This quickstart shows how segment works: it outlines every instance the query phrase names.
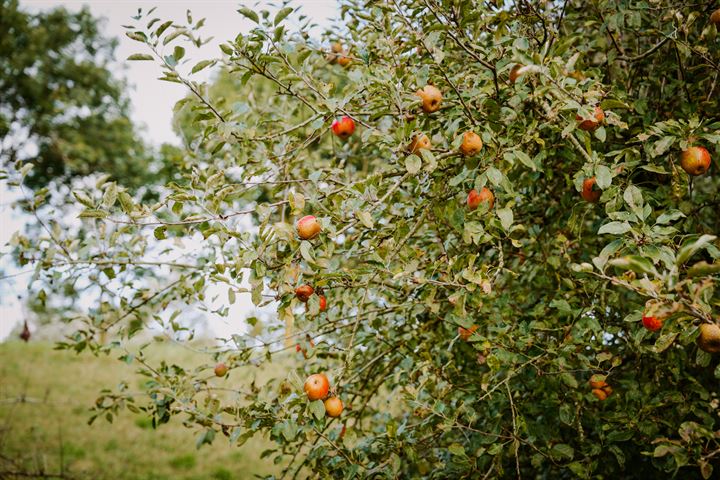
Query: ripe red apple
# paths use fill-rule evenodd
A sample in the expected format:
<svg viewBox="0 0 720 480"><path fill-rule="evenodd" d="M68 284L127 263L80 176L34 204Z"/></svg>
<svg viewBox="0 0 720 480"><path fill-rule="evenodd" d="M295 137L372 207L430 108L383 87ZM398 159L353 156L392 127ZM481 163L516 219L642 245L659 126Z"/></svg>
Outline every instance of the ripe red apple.
<svg viewBox="0 0 720 480"><path fill-rule="evenodd" d="M429 138L423 133L419 133L414 136L412 141L409 147L410 152L414 154L418 153L422 149L431 149L431 144Z"/></svg>
<svg viewBox="0 0 720 480"><path fill-rule="evenodd" d="M302 302L307 302L314 292L314 290L312 286L306 284L300 286L296 288L295 293L296 297Z"/></svg>
<svg viewBox="0 0 720 480"><path fill-rule="evenodd" d="M605 378L603 375L595 374L590 378L589 383L592 389L602 389L602 388L607 386L607 383L605 382Z"/></svg>
<svg viewBox="0 0 720 480"><path fill-rule="evenodd" d="M355 123L351 117L347 116L343 116L342 118L334 120L331 127L332 132L341 139L345 140L351 136L355 130Z"/></svg>
<svg viewBox="0 0 720 480"><path fill-rule="evenodd" d="M604 401L607 397L608 396L604 390L600 389L592 389L592 394L597 397L600 401Z"/></svg>
<svg viewBox="0 0 720 480"><path fill-rule="evenodd" d="M720 9L717 9L711 14L710 19L711 23L715 24L716 26L720 26Z"/></svg>
<svg viewBox="0 0 720 480"><path fill-rule="evenodd" d="M703 147L699 147L693 146L683 151L681 155L681 166L688 174L694 176L701 175L707 172L711 163L711 159L708 150Z"/></svg>
<svg viewBox="0 0 720 480"><path fill-rule="evenodd" d="M458 333L460 337L463 341L468 341L469 339L475 331L479 328L478 325L472 325L471 327L467 328L462 327L458 327Z"/></svg>
<svg viewBox="0 0 720 480"><path fill-rule="evenodd" d="M296 227L299 237L304 240L308 240L316 237L321 231L321 227L315 216L309 215L305 216L298 220Z"/></svg>
<svg viewBox="0 0 720 480"><path fill-rule="evenodd" d="M343 54L339 55L337 59L337 63L341 66L343 67L347 67L352 63L352 59L343 52Z"/></svg>
<svg viewBox="0 0 720 480"><path fill-rule="evenodd" d="M218 377L224 377L227 373L229 369L225 363L219 362L214 368L214 374Z"/></svg>
<svg viewBox="0 0 720 480"><path fill-rule="evenodd" d="M321 312L326 310L327 306L327 300L325 296L323 295L319 295L319 309Z"/></svg>
<svg viewBox="0 0 720 480"><path fill-rule="evenodd" d="M661 329L663 325L663 320L655 316L648 316L642 315L642 323L645 328L649 330L654 332Z"/></svg>
<svg viewBox="0 0 720 480"><path fill-rule="evenodd" d="M339 417L343 410L343 404L339 397L334 396L326 399L324 403L326 414L331 417Z"/></svg>
<svg viewBox="0 0 720 480"><path fill-rule="evenodd" d="M584 180L581 193L582 198L586 201L592 203L596 203L599 199L602 193L596 186L596 177L592 177Z"/></svg>
<svg viewBox="0 0 720 480"><path fill-rule="evenodd" d="M483 146L483 143L481 137L472 131L468 131L463 134L463 139L462 143L459 148L461 153L466 156L473 156L480 152Z"/></svg>
<svg viewBox="0 0 720 480"><path fill-rule="evenodd" d="M579 129L587 131L592 131L599 127L602 122L604 121L605 117L604 111L597 105L594 109L593 119L584 119L579 115L576 116L576 120L580 122L578 126Z"/></svg>
<svg viewBox="0 0 720 480"><path fill-rule="evenodd" d="M486 203L488 206L488 210L492 209L494 204L494 195L487 187L483 187L479 193L474 188L469 193L467 199L467 205L470 210L474 210L478 208L481 203Z"/></svg>
<svg viewBox="0 0 720 480"><path fill-rule="evenodd" d="M427 85L422 89L417 91L416 95L422 99L422 108L425 113L433 113L440 109L442 98L442 94L438 88L432 85Z"/></svg>
<svg viewBox="0 0 720 480"><path fill-rule="evenodd" d="M509 74L509 78L511 83L514 84L517 80L522 74L520 70L524 67L523 66L522 64L515 64L511 69Z"/></svg>
<svg viewBox="0 0 720 480"><path fill-rule="evenodd" d="M323 399L327 397L330 386L328 378L323 373L310 375L304 383L304 390L309 400L312 401Z"/></svg>

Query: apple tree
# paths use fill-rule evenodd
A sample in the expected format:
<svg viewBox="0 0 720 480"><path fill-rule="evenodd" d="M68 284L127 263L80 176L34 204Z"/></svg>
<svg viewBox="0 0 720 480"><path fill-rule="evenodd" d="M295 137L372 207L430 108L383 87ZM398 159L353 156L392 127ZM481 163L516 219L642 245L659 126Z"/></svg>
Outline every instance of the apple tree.
<svg viewBox="0 0 720 480"><path fill-rule="evenodd" d="M237 12L253 27L222 44L218 59L190 59L191 46L203 43L202 21L188 13L187 23L176 24L141 10L127 31L140 47L130 60L160 62L164 81L185 84L189 94L176 106L176 122L184 144L174 175L158 202L146 202L111 181L77 193L87 202L80 221L46 236L14 238L19 254L32 252L37 268L33 291L50 282L93 282L95 303L69 317L78 327L61 347L120 355L148 377L146 396L138 396L124 385L99 397L93 415L111 418L125 408L152 417L156 426L177 417L197 431L198 446L228 437L233 444L265 431L278 445L262 454L283 466L284 477L459 478L542 477L710 478L720 472L720 341L718 156L720 152L720 45L717 34L720 17L712 2L646 1L595 1L343 0L339 23L317 38L301 9L285 6L271 11L245 6ZM244 301L274 312L266 318L237 319L237 333L214 346L202 348L208 362L200 369L148 359L141 334L149 329L158 341L187 342L191 336L181 319L193 308L227 316L231 304ZM232 374L236 369L262 367L272 361L288 367L261 387ZM196 73L213 66L221 71L211 83L198 81ZM97 232L76 242L78 230ZM208 296L222 286L221 299Z"/></svg>

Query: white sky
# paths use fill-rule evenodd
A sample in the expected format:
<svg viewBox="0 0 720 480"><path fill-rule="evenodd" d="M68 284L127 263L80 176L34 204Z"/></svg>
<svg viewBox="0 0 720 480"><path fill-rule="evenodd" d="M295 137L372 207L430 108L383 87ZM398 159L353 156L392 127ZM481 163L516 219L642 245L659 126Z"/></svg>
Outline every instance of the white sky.
<svg viewBox="0 0 720 480"><path fill-rule="evenodd" d="M246 32L254 25L236 11L242 2L223 0L154 0L150 1L134 0L91 0L87 1L67 0L20 0L21 7L30 11L38 11L60 6L76 10L87 4L95 16L105 16L104 35L120 39L115 55L118 61L117 72L129 81L131 89L129 93L132 103L132 118L139 126L146 140L156 145L166 142L177 143L171 124L173 105L186 94L184 86L157 80L161 72L156 62L146 61L125 62L126 57L134 53L147 53L141 44L128 38L122 25L132 24L132 17L140 6L145 11L157 5L153 16L185 23L185 16L188 9L192 11L194 21L204 17L206 21L201 33L203 38L213 37L213 40L199 49L186 45L186 57L195 61L219 56L219 44L235 37L239 31ZM0 341L6 338L10 331L24 318L21 303L17 298L18 293L24 292L29 275L23 275L8 283L6 279L0 287ZM4 184L0 184L0 252L7 252L4 246L14 232L21 228L25 219L12 212L8 207L14 198L6 189ZM303 0L291 2L292 7L301 7L300 11L322 27L338 16L338 7L335 0ZM214 331L219 335L225 335L236 328L223 319L222 324L216 324ZM247 298L238 298L238 310L246 312L251 309ZM280 2L270 2L265 0L258 3L272 12L276 11ZM252 2L244 2L246 6L253 6ZM232 313L230 318L238 318Z"/></svg>

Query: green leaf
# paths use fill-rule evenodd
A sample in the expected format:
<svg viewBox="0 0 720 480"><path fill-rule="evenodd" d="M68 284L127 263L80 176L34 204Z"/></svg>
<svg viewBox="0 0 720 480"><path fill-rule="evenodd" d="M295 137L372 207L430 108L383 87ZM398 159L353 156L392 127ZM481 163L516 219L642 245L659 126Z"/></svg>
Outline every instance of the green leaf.
<svg viewBox="0 0 720 480"><path fill-rule="evenodd" d="M553 446L550 452L553 457L560 460L564 459L571 460L574 455L574 449L569 445L560 443Z"/></svg>
<svg viewBox="0 0 720 480"><path fill-rule="evenodd" d="M94 203L84 192L80 191L73 191L73 196L83 205L90 208L94 207Z"/></svg>
<svg viewBox="0 0 720 480"><path fill-rule="evenodd" d="M317 400L309 403L309 408L312 415L317 419L322 419L325 415L325 409L324 404L322 400Z"/></svg>
<svg viewBox="0 0 720 480"><path fill-rule="evenodd" d="M303 194L299 192L290 192L288 197L289 203L291 207L291 213L294 215L299 213L303 211L305 206L305 198Z"/></svg>
<svg viewBox="0 0 720 480"><path fill-rule="evenodd" d="M656 220L656 224L661 225L667 224L672 222L681 218L685 218L687 216L679 210L672 210L668 210L662 213Z"/></svg>
<svg viewBox="0 0 720 480"><path fill-rule="evenodd" d="M697 252L701 249L707 246L717 238L715 235L704 234L696 240L686 245L679 250L676 259L676 265L682 265L688 260Z"/></svg>
<svg viewBox="0 0 720 480"><path fill-rule="evenodd" d="M536 171L537 167L530 157L524 152L519 150L514 150L516 151L513 151L514 156L522 162L522 163L530 168L534 171Z"/></svg>
<svg viewBox="0 0 720 480"><path fill-rule="evenodd" d="M646 258L636 255L630 255L611 260L607 263L610 265L625 270L629 270L643 274L652 274L657 275L657 271L651 262Z"/></svg>
<svg viewBox="0 0 720 480"><path fill-rule="evenodd" d="M86 210L85 210L79 214L79 218L105 218L108 216L108 212L100 210L92 209L88 209Z"/></svg>
<svg viewBox="0 0 720 480"><path fill-rule="evenodd" d="M689 278L712 275L720 273L720 261L710 264L705 261L701 261L696 263L688 269L687 274Z"/></svg>
<svg viewBox="0 0 720 480"><path fill-rule="evenodd" d="M110 182L107 186L103 195L102 206L106 208L112 207L115 203L117 199L118 195L117 186L115 182Z"/></svg>
<svg viewBox="0 0 720 480"><path fill-rule="evenodd" d="M612 179L612 172L606 165L600 165L595 168L596 183L599 189L607 189L611 185Z"/></svg>
<svg viewBox="0 0 720 480"><path fill-rule="evenodd" d="M158 227L154 229L154 237L158 240L162 240L168 238L166 237L166 233L167 227L164 225Z"/></svg>
<svg viewBox="0 0 720 480"><path fill-rule="evenodd" d="M507 231L512 225L514 220L514 216L512 210L508 208L497 209L497 214L500 219L502 227Z"/></svg>
<svg viewBox="0 0 720 480"><path fill-rule="evenodd" d="M149 54L143 54L137 53L131 55L127 57L126 61L150 61L155 60L153 56Z"/></svg>
<svg viewBox="0 0 720 480"><path fill-rule="evenodd" d="M155 32L154 31L156 37L160 37L172 24L173 22L170 20L165 22L158 27Z"/></svg>
<svg viewBox="0 0 720 480"><path fill-rule="evenodd" d="M241 8L237 10L242 15L256 23L259 23L259 18L256 12L246 7L241 7Z"/></svg>
<svg viewBox="0 0 720 480"><path fill-rule="evenodd" d="M406 168L408 173L414 175L420 171L422 164L421 159L417 155L411 154L406 158L405 163Z"/></svg>
<svg viewBox="0 0 720 480"><path fill-rule="evenodd" d="M275 17L274 21L274 25L276 26L281 22L289 15L293 12L293 8L291 7L285 7L278 11L278 12Z"/></svg>
<svg viewBox="0 0 720 480"><path fill-rule="evenodd" d="M372 217L370 213L363 211L357 211L356 214L357 218L361 221L363 225L369 229L373 229L374 227L374 222Z"/></svg>
<svg viewBox="0 0 720 480"><path fill-rule="evenodd" d="M462 444L457 443L453 443L448 447L448 451L453 455L460 456L465 456L465 449Z"/></svg>
<svg viewBox="0 0 720 480"><path fill-rule="evenodd" d="M191 73L196 73L211 65L215 65L215 60L204 60L199 62L192 68Z"/></svg>
<svg viewBox="0 0 720 480"><path fill-rule="evenodd" d="M664 351L671 346L679 334L679 331L674 333L670 333L660 336L656 341L653 349L656 353L660 353Z"/></svg>
<svg viewBox="0 0 720 480"><path fill-rule="evenodd" d="M503 175L501 171L496 168L491 166L487 169L486 173L487 177L490 181L492 183L496 186L500 185L503 179Z"/></svg>
<svg viewBox="0 0 720 480"><path fill-rule="evenodd" d="M600 227L597 234L621 234L626 233L631 230L631 225L627 222L614 221L606 224Z"/></svg>
<svg viewBox="0 0 720 480"><path fill-rule="evenodd" d="M215 437L216 431L212 429L207 429L201 432L196 441L196 448L199 449L204 444L211 444Z"/></svg>
<svg viewBox="0 0 720 480"><path fill-rule="evenodd" d="M305 240L303 240L300 245L300 251L303 258L307 261L313 263L315 262L315 260L313 252L313 248L311 243Z"/></svg>

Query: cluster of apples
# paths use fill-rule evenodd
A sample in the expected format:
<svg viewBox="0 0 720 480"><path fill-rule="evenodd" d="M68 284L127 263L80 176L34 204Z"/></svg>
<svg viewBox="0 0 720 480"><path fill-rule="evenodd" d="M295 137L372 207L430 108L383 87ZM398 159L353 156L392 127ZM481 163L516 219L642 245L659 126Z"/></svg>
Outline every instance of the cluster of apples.
<svg viewBox="0 0 720 480"><path fill-rule="evenodd" d="M442 93L438 88L432 85L426 85L424 88L417 91L416 95L420 97L422 101L422 110L428 114L434 113L440 109L442 101ZM459 151L463 156L470 157L477 155L482 150L483 144L481 137L476 133L472 131L467 131L463 133L462 142L459 147ZM488 188L484 188L479 192L473 188L469 193L466 202L469 210L476 210L483 202L488 206L488 210L493 208L494 202L494 194ZM423 133L417 133L413 138L409 146L409 152L415 154L424 149L432 149L430 139Z"/></svg>
<svg viewBox="0 0 720 480"><path fill-rule="evenodd" d="M343 67L346 67L350 65L352 60L348 55L348 53L341 43L336 42L331 45L331 51L326 58L328 62L332 64L336 63Z"/></svg>
<svg viewBox="0 0 720 480"><path fill-rule="evenodd" d="M334 395L330 395L330 383L326 375L322 373L309 375L304 384L304 390L309 401L324 400L325 413L331 417L340 417L344 407L340 398Z"/></svg>
<svg viewBox="0 0 720 480"><path fill-rule="evenodd" d="M315 289L311 285L305 284L296 288L295 293L296 298L302 302L307 303L311 297L315 293ZM327 300L325 296L319 293L318 292L319 307L321 311L325 311L327 307Z"/></svg>
<svg viewBox="0 0 720 480"><path fill-rule="evenodd" d="M589 383L592 390L592 394L601 401L606 400L613 392L612 387L606 383L604 376L595 374L591 377Z"/></svg>
<svg viewBox="0 0 720 480"><path fill-rule="evenodd" d="M699 326L700 334L697 339L697 343L700 349L711 354L720 353L720 326L716 323L704 323ZM660 330L663 325L664 319L655 315L642 315L642 325L650 331L654 332Z"/></svg>

